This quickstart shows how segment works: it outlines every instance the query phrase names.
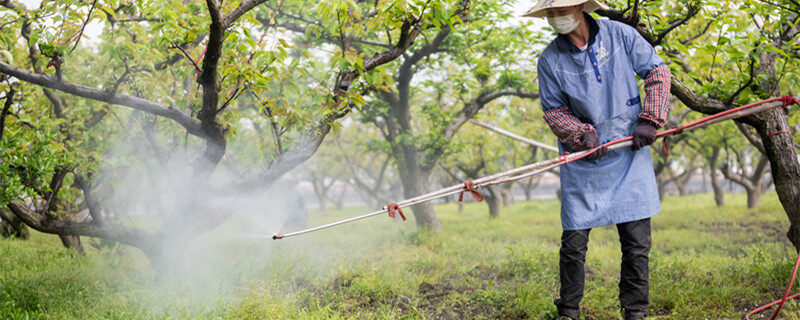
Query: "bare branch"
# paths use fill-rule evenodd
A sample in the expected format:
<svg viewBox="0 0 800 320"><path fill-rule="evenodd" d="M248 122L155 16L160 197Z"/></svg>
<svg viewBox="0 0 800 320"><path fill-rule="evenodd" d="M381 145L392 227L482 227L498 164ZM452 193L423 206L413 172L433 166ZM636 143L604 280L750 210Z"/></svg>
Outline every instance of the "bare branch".
<svg viewBox="0 0 800 320"><path fill-rule="evenodd" d="M399 67L398 84L399 98L402 100L407 100L410 81L413 76L413 66L423 59L437 51L446 37L450 34L451 30L447 27L445 27L439 31L439 32L431 42L415 51L412 55L404 60L403 64Z"/></svg>
<svg viewBox="0 0 800 320"><path fill-rule="evenodd" d="M83 236L99 237L112 240L132 246L141 247L142 243L141 239L152 239L155 235L145 231L131 228L118 224L101 224L95 221L85 222L80 223L74 222L55 221L33 211L22 201L15 200L9 203L7 207L30 227L44 233Z"/></svg>
<svg viewBox="0 0 800 320"><path fill-rule="evenodd" d="M702 30L698 33L697 34L686 39L680 40L678 41L682 44L687 45L707 33L710 28L710 26L716 21L712 19L707 23L703 30Z"/></svg>
<svg viewBox="0 0 800 320"><path fill-rule="evenodd" d="M800 14L800 11L796 10L791 8L771 1L765 0L758 0L758 1L786 10L797 14Z"/></svg>
<svg viewBox="0 0 800 320"><path fill-rule="evenodd" d="M319 120L316 125L307 130L298 140L294 148L283 153L276 159L276 163L265 172L250 180L237 184L233 190L251 189L270 184L292 169L312 156L318 148L330 130L334 121L348 114L351 109L351 105L346 105ZM403 24L397 44L390 49L376 54L366 60L363 64L365 72L392 61L404 53L422 31L421 27L417 26L417 22L407 22ZM334 89L334 100L338 103L347 93L352 82L361 74L355 70L344 70L339 73Z"/></svg>
<svg viewBox="0 0 800 320"><path fill-rule="evenodd" d="M190 133L197 136L203 136L200 126L200 123L176 108L137 97L121 94L109 94L109 92L60 80L52 76L35 73L12 66L0 61L0 73L15 77L23 81L70 94L76 96L104 102L114 105L124 106L174 120L186 129Z"/></svg>
<svg viewBox="0 0 800 320"><path fill-rule="evenodd" d="M179 45L175 45L174 47L180 50L183 55L190 61L195 68L196 72L201 73L202 71L202 69L198 66L194 60L184 49L184 48Z"/></svg>
<svg viewBox="0 0 800 320"><path fill-rule="evenodd" d="M204 133L205 147L202 156L195 161L194 166L195 172L203 176L211 174L224 155L227 142L224 135L225 129L218 121L217 117L220 88L219 84L218 65L224 40L225 27L223 23L219 3L215 0L206 0L207 7L212 20L209 26L209 38L206 48L202 66L202 71L196 81L202 86L203 102L200 110L197 115L201 125L201 129Z"/></svg>
<svg viewBox="0 0 800 320"><path fill-rule="evenodd" d="M761 139L756 132L752 131L750 127L745 126L744 124L739 122L735 122L737 126L740 131L746 138L761 154L765 154L765 151L763 143Z"/></svg>
<svg viewBox="0 0 800 320"><path fill-rule="evenodd" d="M305 34L307 27L292 23L288 22L278 23L277 26L285 29L299 33ZM391 48L391 45L369 40L358 38L352 37L348 39L353 42L373 46L387 48ZM320 39L321 38L328 42L333 43L338 40L328 35L320 35ZM264 25L268 25L268 20L261 17L255 18Z"/></svg>
<svg viewBox="0 0 800 320"><path fill-rule="evenodd" d="M671 31L680 26L684 24L702 10L700 5L695 5L689 7L686 15L679 19L671 21L667 28L663 30L657 35L655 41L651 43L654 46L661 44L663 40Z"/></svg>
<svg viewBox="0 0 800 320"><path fill-rule="evenodd" d="M466 103L451 122L446 125L441 135L442 139L448 141L453 138L461 126L476 115L483 107L492 101L501 97L508 96L514 96L531 99L536 99L540 96L536 93L532 93L520 91L513 89L505 89L503 90L483 92L477 97ZM439 144L426 153L433 156L431 157L437 158L444 152L444 146ZM432 170L437 161L428 161L424 168L427 171Z"/></svg>
<svg viewBox="0 0 800 320"><path fill-rule="evenodd" d="M102 120L108 113L107 107L103 107L103 108L96 111L92 112L91 116L85 120L83 124L85 128L89 128L93 127L102 121Z"/></svg>
<svg viewBox="0 0 800 320"><path fill-rule="evenodd" d="M222 19L221 24L223 29L227 29L231 25L238 19L243 15L257 6L267 1L268 0L248 0L242 2L239 7L238 7Z"/></svg>
<svg viewBox="0 0 800 320"><path fill-rule="evenodd" d="M7 94L6 92L4 107L3 105L2 113L0 113L0 141L2 141L5 125L6 118L10 111L10 108L12 104L15 93L16 92L14 88L11 88Z"/></svg>
<svg viewBox="0 0 800 320"><path fill-rule="evenodd" d="M750 182L750 181L740 174L736 173L730 168L730 164L726 163L720 169L720 171L726 179L733 181L748 189L753 189L754 187Z"/></svg>
<svg viewBox="0 0 800 320"><path fill-rule="evenodd" d="M4 1L0 1L0 6L2 6L15 11L19 11L21 8L22 7L18 4L10 0L2 0Z"/></svg>
<svg viewBox="0 0 800 320"><path fill-rule="evenodd" d="M70 52L74 51L78 45L80 40L81 40L82 36L87 25L91 18L91 15L94 9L97 2L97 0L94 0L88 12L86 19L83 24L78 35L75 43Z"/></svg>
<svg viewBox="0 0 800 320"><path fill-rule="evenodd" d="M755 77L756 76L755 71L755 62L756 64L755 57L751 53L749 61L749 76L748 80L739 87L729 98L724 100L724 103L728 105L732 104L735 99L739 96L744 89L752 85ZM754 46L758 48L758 45Z"/></svg>

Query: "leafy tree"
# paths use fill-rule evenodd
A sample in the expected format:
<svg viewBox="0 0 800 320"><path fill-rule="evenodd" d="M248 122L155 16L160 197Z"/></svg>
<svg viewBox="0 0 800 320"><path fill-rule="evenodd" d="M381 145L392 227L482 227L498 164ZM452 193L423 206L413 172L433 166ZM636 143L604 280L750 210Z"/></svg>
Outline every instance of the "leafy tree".
<svg viewBox="0 0 800 320"><path fill-rule="evenodd" d="M509 152L504 140L491 136L491 133L479 127L471 126L461 129L460 134L456 136L452 142L452 148L459 151L447 153L447 158L442 160L441 166L454 178L458 181L474 180L486 175L506 169L511 165L511 156L513 152ZM501 213L502 195L502 185L493 185L481 189L491 217L499 217ZM471 197L468 191L463 196L467 201Z"/></svg>
<svg viewBox="0 0 800 320"><path fill-rule="evenodd" d="M715 202L717 206L725 206L723 189L719 171L721 164L724 160L724 149L728 139L737 139L736 129L731 123L721 123L716 125L704 128L687 137L686 143L696 152L700 155L703 160L706 167L706 171L710 178L710 182L715 198Z"/></svg>
<svg viewBox="0 0 800 320"><path fill-rule="evenodd" d="M380 101L366 105L361 111L362 119L380 128L381 136L389 145L407 198L423 194L431 189L430 177L438 161L450 146L450 142L463 125L491 102L502 97L513 96L535 99L539 94L527 91L531 78L530 68L519 57L530 53L529 41L531 32L519 25L502 26L509 17L507 2L492 3L481 2L472 11L470 24L450 26L430 35L427 43L397 63L393 78L384 85L373 88ZM430 202L412 206L418 226L439 231L441 227ZM422 86L413 86L415 77L423 78Z"/></svg>
<svg viewBox="0 0 800 320"><path fill-rule="evenodd" d="M178 250L192 237L217 226L237 210L211 206L208 199L234 194L262 192L281 176L312 156L340 119L364 102L361 92L385 82L381 67L401 56L423 32L437 30L458 20L469 4L435 1L383 2L327 1L302 4L316 13L315 27L339 39L349 39L372 33L381 46L357 47L344 40L321 58L270 34L277 26L260 24L252 10L278 16L263 6L266 0L194 3L132 3L125 1L95 1L90 4L74 1L45 2L39 10L28 10L14 1L1 1L0 42L3 46L0 72L4 77L0 91L9 92L12 81L21 80L20 101L3 139L2 181L9 181L0 202L35 230L68 237L89 236L113 240L139 248L157 264L167 259L163 243L175 242L172 250ZM154 230L136 227L111 218L124 212L109 212L98 199L114 186L103 185L107 177L127 172L141 172L140 178L163 179L157 171L186 174L188 182L163 181L170 191L185 197L176 208L145 201L140 203L164 216L164 225ZM224 162L244 161L252 166L233 181L215 181L214 174ZM81 41L87 22L103 22L103 32L93 49ZM120 142L135 142L125 148L152 153L158 161L135 161L143 152L133 152L117 159L111 151ZM258 152L229 154L229 148L238 150L259 145ZM250 131L249 126L264 128L262 137ZM89 218L75 219L85 205ZM319 75L305 70L328 70ZM135 134L130 125L140 126ZM42 90L49 104L38 94Z"/></svg>
<svg viewBox="0 0 800 320"><path fill-rule="evenodd" d="M357 122L353 122L343 130L334 142L336 147L334 157L346 167L347 177L347 182L360 196L365 203L380 207L391 201L399 194L400 183L393 167L392 158L387 151L388 145L370 138L379 135L376 128Z"/></svg>
<svg viewBox="0 0 800 320"><path fill-rule="evenodd" d="M341 161L336 156L336 146L332 143L322 145L315 155L300 168L300 177L304 180L310 182L321 212L326 212L328 202L335 203L340 210L342 202L342 196L346 191L346 189L339 190L339 197L332 194L335 185L341 187L343 182L347 180L346 173L347 169ZM336 141L339 137L331 137Z"/></svg>
<svg viewBox="0 0 800 320"><path fill-rule="evenodd" d="M720 167L720 171L725 178L743 187L747 194L747 204L748 208L753 208L759 206L762 193L768 189L772 183L766 179L769 172L769 162L766 156L752 145L747 145L747 141L734 141L727 140L723 142L724 151L727 157L723 158L724 161ZM741 128L746 132L747 128Z"/></svg>

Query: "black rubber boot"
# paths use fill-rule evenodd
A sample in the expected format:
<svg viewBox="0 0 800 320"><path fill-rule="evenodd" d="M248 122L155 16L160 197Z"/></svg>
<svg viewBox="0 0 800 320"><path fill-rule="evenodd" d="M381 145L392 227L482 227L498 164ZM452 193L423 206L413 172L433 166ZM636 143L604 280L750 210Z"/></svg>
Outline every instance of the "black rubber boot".
<svg viewBox="0 0 800 320"><path fill-rule="evenodd" d="M626 312L623 308L623 319L626 320L639 320L646 319L647 315L646 313L638 312Z"/></svg>

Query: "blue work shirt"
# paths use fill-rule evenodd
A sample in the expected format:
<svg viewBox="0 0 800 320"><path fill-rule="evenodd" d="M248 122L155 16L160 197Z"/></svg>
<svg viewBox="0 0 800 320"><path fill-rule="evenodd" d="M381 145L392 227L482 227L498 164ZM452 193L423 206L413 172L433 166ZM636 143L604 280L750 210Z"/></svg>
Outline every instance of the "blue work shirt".
<svg viewBox="0 0 800 320"><path fill-rule="evenodd" d="M547 46L538 59L538 69L540 100L545 111L567 105L575 116L583 122L594 126L602 143L631 135L639 122L638 116L641 110L640 90L637 84L636 75L645 78L649 72L664 63L647 41L632 27L615 21L593 19L587 14L583 14L591 30L587 49L582 50L575 46L566 35L560 35ZM650 218L660 211L660 201L649 146L635 152L629 147L612 151L598 160L578 160L561 167L561 179L562 195L561 217L563 230L580 230ZM563 152L575 152L559 140L559 150Z"/></svg>

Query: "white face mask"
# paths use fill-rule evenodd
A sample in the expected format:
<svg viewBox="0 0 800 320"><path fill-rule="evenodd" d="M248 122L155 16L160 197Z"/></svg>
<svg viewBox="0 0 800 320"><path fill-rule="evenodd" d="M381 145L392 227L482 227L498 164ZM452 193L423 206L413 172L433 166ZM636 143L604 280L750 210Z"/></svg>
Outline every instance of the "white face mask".
<svg viewBox="0 0 800 320"><path fill-rule="evenodd" d="M561 34L567 34L571 32L577 28L579 24L580 20L575 20L572 14L567 15L554 17L547 17L548 22L553 29L557 32Z"/></svg>

